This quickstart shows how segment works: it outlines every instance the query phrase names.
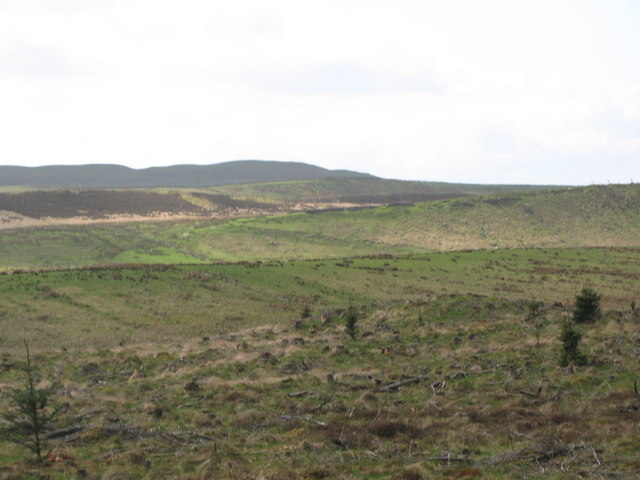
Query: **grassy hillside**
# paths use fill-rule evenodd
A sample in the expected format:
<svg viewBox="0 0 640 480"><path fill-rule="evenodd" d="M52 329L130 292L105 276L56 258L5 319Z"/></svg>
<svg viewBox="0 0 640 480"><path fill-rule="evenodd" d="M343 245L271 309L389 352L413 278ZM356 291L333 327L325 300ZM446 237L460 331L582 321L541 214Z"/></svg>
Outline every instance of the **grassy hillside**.
<svg viewBox="0 0 640 480"><path fill-rule="evenodd" d="M127 221L127 216L180 215L219 216L223 214L229 215L244 210L246 215L338 206L346 204L361 205L373 205L427 201L478 194L505 191L525 191L540 190L545 187L444 184L425 182L410 182L369 178L322 178L309 180L252 183L202 188L105 189L95 190L30 190L25 187L5 187L0 194L0 212L12 213L36 219L47 218L63 220L72 217L83 217L90 220L119 215L122 221ZM181 178L179 171L173 178Z"/></svg>
<svg viewBox="0 0 640 480"><path fill-rule="evenodd" d="M411 206L385 207L355 212L349 211L309 214L303 213L279 217L242 221L246 236L253 235L259 244L261 238L279 235L293 241L297 238L330 238L339 242L371 244L385 248L392 247L445 250L497 248L570 246L612 246L637 245L640 237L640 185L609 185L530 193L513 193L473 198L456 199L418 204ZM241 225L237 222L214 227L201 235L209 235L213 238L232 225Z"/></svg>
<svg viewBox="0 0 640 480"><path fill-rule="evenodd" d="M102 267L75 270L28 272L0 275L0 327L3 349L18 350L25 336L35 347L58 348L78 348L84 345L109 347L120 342L130 343L141 337L148 341L163 341L214 332L219 333L294 319L306 304L320 312L346 306L349 300L364 304L404 301L420 302L425 298L453 293L473 294L518 300L539 299L551 304L573 295L585 281L590 281L602 292L605 308L626 308L640 295L639 249L527 249L442 253L404 257L391 256L285 262L246 262L233 264L165 265Z"/></svg>
<svg viewBox="0 0 640 480"><path fill-rule="evenodd" d="M568 249L564 250L504 250L431 254L410 258L368 258L315 261L176 266L134 266L0 275L0 325L3 367L0 371L0 410L8 409L7 389L20 381L21 338L29 340L42 383L57 381L56 396L66 407L47 443L51 463L39 467L25 460L29 452L0 439L0 471L8 478L177 479L239 478L436 479L465 478L637 478L640 472L637 456L640 400L633 390L640 320L629 304L640 296L639 249ZM580 327L589 364L568 369L558 366L560 327L571 307L560 305L564 296L572 300L587 279L603 296L604 316L597 323ZM359 317L355 339L345 334L344 310L351 302ZM543 300L538 317L530 317L529 300ZM300 318L305 305L312 316Z"/></svg>
<svg viewBox="0 0 640 480"><path fill-rule="evenodd" d="M26 187L0 187L0 230L8 230L117 222L122 223L194 219L218 219L244 218L300 211L322 210L351 207L409 203L459 197L478 191L492 192L501 190L526 191L543 188L526 186L483 186L396 181L362 177L358 178L340 177L345 172L333 172L336 178L323 178L308 180L269 182L201 188L139 188L79 190L33 189ZM181 179L181 173L177 171L172 178Z"/></svg>
<svg viewBox="0 0 640 480"><path fill-rule="evenodd" d="M549 186L513 185L484 185L388 180L376 178L355 178L329 179L325 178L298 182L267 182L258 184L229 185L217 187L216 191L236 197L277 203L308 202L325 202L332 201L356 203L387 203L428 201L445 198L506 192L533 191L547 190Z"/></svg>
<svg viewBox="0 0 640 480"><path fill-rule="evenodd" d="M60 227L0 231L0 268L18 268L30 266L81 265L118 262L155 263L345 257L362 255L418 253L427 251L534 247L539 248L579 246L613 247L638 246L640 235L640 185L608 185L552 191L511 193L477 197L468 197L415 204L410 206L390 206L356 211L345 210L238 219L230 221L208 220L174 223L148 223ZM210 201L211 194L205 194L200 201Z"/></svg>

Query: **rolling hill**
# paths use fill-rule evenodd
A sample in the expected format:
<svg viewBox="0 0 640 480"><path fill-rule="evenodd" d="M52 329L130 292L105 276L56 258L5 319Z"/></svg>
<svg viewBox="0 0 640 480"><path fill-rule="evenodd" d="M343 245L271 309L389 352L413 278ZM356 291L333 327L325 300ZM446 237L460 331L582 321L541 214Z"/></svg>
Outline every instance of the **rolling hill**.
<svg viewBox="0 0 640 480"><path fill-rule="evenodd" d="M240 161L208 166L192 166L186 165L135 170L117 165L96 165L28 168L18 167L0 167L0 229L111 221L121 222L187 218L210 218L225 219L287 213L295 211L361 207L431 201L463 196L515 191L538 191L549 187L522 185L480 185L390 180L377 178L370 175L345 171L332 171L306 164L286 162Z"/></svg>
<svg viewBox="0 0 640 480"><path fill-rule="evenodd" d="M109 224L49 225L45 228L6 229L0 232L0 268L14 268L107 263L193 263L219 261L250 261L272 259L323 258L386 254L397 255L425 252L508 248L623 247L634 247L640 244L640 186L634 184L598 186L536 192L515 192L472 197L468 196L411 204L359 209L307 210L288 214L267 215L268 209L257 208L247 200L235 206L237 215L203 217L192 202L193 215L180 217L180 221L115 223ZM197 197L192 191L191 196L214 204L215 197ZM182 197L167 195L177 205Z"/></svg>
<svg viewBox="0 0 640 480"><path fill-rule="evenodd" d="M316 166L295 162L285 162L245 160L203 166L197 165L181 165L135 169L118 165L43 166L37 167L0 166L0 187L65 188L93 189L98 188L130 188L139 187L150 188L173 187L205 187L229 184L300 180L320 178L367 178L371 175L343 170L329 170Z"/></svg>

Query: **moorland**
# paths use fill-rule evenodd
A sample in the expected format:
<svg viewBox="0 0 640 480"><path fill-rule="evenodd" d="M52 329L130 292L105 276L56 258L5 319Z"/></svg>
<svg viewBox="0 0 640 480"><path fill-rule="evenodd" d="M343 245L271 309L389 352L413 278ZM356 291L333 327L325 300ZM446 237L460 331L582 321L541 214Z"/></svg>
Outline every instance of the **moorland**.
<svg viewBox="0 0 640 480"><path fill-rule="evenodd" d="M20 183L5 186L0 201L3 228L0 232L0 410L12 411L11 390L24 382L25 341L41 388L49 388L61 411L45 437L45 462L34 462L30 450L0 439L0 478L191 479L222 478L288 479L297 478L427 479L443 478L639 478L640 402L636 381L640 351L640 315L635 303L640 295L640 187L633 184L574 187L492 186L392 181L343 171L338 175L190 186L154 185L55 188ZM599 293L601 314L594 322L575 325L586 361L560 364L563 326L572 319L577 295L586 284ZM347 330L347 319L356 319L353 331Z"/></svg>

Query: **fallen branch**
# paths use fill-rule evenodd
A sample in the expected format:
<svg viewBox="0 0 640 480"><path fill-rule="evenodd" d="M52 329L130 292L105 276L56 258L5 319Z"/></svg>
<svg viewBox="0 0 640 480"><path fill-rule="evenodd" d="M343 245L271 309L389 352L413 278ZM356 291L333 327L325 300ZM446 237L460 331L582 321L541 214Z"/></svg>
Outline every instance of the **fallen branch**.
<svg viewBox="0 0 640 480"><path fill-rule="evenodd" d="M535 393L529 392L525 390L519 390L519 393L533 398L539 398L539 393Z"/></svg>
<svg viewBox="0 0 640 480"><path fill-rule="evenodd" d="M324 422L311 418L313 417L305 416L291 415L287 415L281 414L283 415L273 415L279 418L288 421L294 420L301 419L319 426L323 427L327 427L329 425L325 422Z"/></svg>
<svg viewBox="0 0 640 480"><path fill-rule="evenodd" d="M307 421L323 427L327 427L329 425L325 422L323 422L312 418L307 416L303 416L305 417L300 417Z"/></svg>
<svg viewBox="0 0 640 480"><path fill-rule="evenodd" d="M434 394L435 394L439 393L435 390L437 389L441 390L445 388L446 386L446 381L442 380L444 381L437 381L429 385L429 386Z"/></svg>
<svg viewBox="0 0 640 480"><path fill-rule="evenodd" d="M403 386L409 385L411 384L420 383L427 380L429 376L420 376L414 377L409 379L397 382L392 383L378 389L379 391L384 392L388 392L395 391L399 388Z"/></svg>
<svg viewBox="0 0 640 480"><path fill-rule="evenodd" d="M70 427L49 432L44 435L44 438L49 440L64 437L70 436L85 430L92 427L92 424L87 424L83 425L77 425Z"/></svg>
<svg viewBox="0 0 640 480"><path fill-rule="evenodd" d="M97 425L89 423L90 424L78 425L50 432L45 435L45 438L50 440L63 438L67 441L70 441L72 436L84 431L95 428L97 434L101 436L114 435L136 439L161 438L175 444L186 445L192 443L196 439L200 440L215 441L215 438L195 431L180 431L168 432L157 430L147 429L133 425Z"/></svg>
<svg viewBox="0 0 640 480"><path fill-rule="evenodd" d="M540 442L524 448L520 450L497 455L483 459L482 462L486 464L495 465L510 463L519 460L526 460L538 463L548 461L554 458L572 454L576 449L587 448L581 445L568 445L561 442Z"/></svg>
<svg viewBox="0 0 640 480"><path fill-rule="evenodd" d="M545 398L539 398L534 401L533 402L534 405L540 405L546 403L546 402L555 400L559 398L560 396L560 392L558 392Z"/></svg>
<svg viewBox="0 0 640 480"><path fill-rule="evenodd" d="M76 422L81 422L79 421L85 420L93 416L98 413L102 412L104 408L96 408L82 414L76 415L78 416L73 417L73 421Z"/></svg>
<svg viewBox="0 0 640 480"><path fill-rule="evenodd" d="M297 392L292 392L287 395L290 397L295 398L305 396L309 394L311 392L307 391L299 391Z"/></svg>
<svg viewBox="0 0 640 480"><path fill-rule="evenodd" d="M432 457L418 457L414 455L413 458L418 458L423 461L440 462L473 462L474 460L470 458L462 457L454 457L447 455Z"/></svg>
<svg viewBox="0 0 640 480"><path fill-rule="evenodd" d="M340 387L344 387L349 389L353 391L364 390L368 390L372 387L369 385L363 385L351 384L343 382L336 382L336 385Z"/></svg>
<svg viewBox="0 0 640 480"><path fill-rule="evenodd" d="M531 392L524 390L519 390L519 393L533 398L539 398L543 389L543 386L541 382L537 387L536 391L535 392Z"/></svg>
<svg viewBox="0 0 640 480"><path fill-rule="evenodd" d="M452 462L469 462L473 461L472 459L461 457L454 457L443 456L439 457L425 457L421 458L421 460L426 461L436 461L441 462L439 461Z"/></svg>
<svg viewBox="0 0 640 480"><path fill-rule="evenodd" d="M327 397L320 403L312 408L313 411L317 411L321 410L324 406L325 405L332 399L333 395L332 395L328 397Z"/></svg>

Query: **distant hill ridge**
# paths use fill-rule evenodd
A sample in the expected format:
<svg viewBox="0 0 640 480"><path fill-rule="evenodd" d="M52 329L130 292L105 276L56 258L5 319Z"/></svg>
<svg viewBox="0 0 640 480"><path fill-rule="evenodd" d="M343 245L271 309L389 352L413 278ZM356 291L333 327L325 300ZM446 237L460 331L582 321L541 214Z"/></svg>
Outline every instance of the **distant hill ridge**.
<svg viewBox="0 0 640 480"><path fill-rule="evenodd" d="M135 169L119 165L99 164L72 166L48 166L36 167L0 166L0 187L13 187L78 188L92 189L101 188L122 188L199 187L268 182L307 180L322 178L376 178L368 174L344 170L331 170L299 162L262 161L257 160L241 160L209 165L181 165Z"/></svg>

